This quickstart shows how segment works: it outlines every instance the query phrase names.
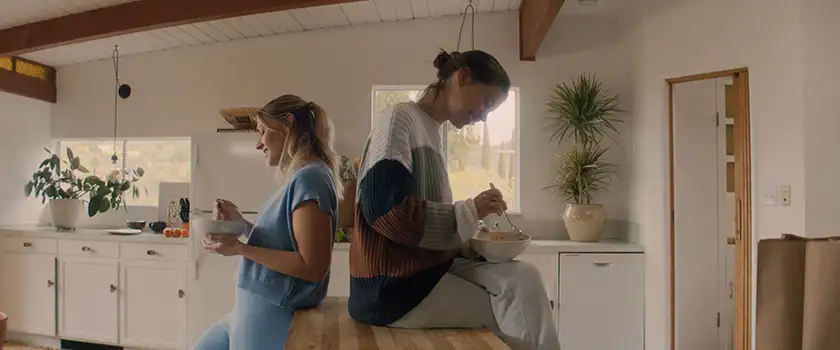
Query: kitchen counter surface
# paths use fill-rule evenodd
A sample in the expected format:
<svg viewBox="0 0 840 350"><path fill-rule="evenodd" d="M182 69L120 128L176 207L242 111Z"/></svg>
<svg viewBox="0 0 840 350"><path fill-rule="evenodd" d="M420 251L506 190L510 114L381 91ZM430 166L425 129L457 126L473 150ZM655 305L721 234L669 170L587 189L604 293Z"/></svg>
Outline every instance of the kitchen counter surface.
<svg viewBox="0 0 840 350"><path fill-rule="evenodd" d="M531 244L525 252L532 253L643 253L644 249L641 245L615 239L605 239L598 242L576 242L568 240L533 240ZM335 243L334 250L349 250L349 243Z"/></svg>
<svg viewBox="0 0 840 350"><path fill-rule="evenodd" d="M399 348L442 349L460 349L509 350L511 349L490 331L486 329L405 329L371 326L354 321L347 312L347 298L329 297L316 307L295 312L288 338L285 345L286 349L334 349L338 350L361 349L395 349Z"/></svg>
<svg viewBox="0 0 840 350"><path fill-rule="evenodd" d="M19 236L41 238L52 238L57 239L80 240L115 241L120 242L137 242L186 245L190 242L188 238L174 238L166 237L162 234L156 234L147 228L144 232L138 235L125 236L109 234L105 229L86 228L84 229L80 228L73 231L56 231L53 227L33 226L0 226L0 236Z"/></svg>
<svg viewBox="0 0 840 350"><path fill-rule="evenodd" d="M189 238L169 238L162 235L153 233L147 229L141 235L129 236L111 235L103 229L77 229L71 232L59 232L51 227L29 226L0 226L0 236L6 235L45 238L129 242L139 242L189 245ZM641 245L615 239L605 239L598 242L576 242L568 240L534 240L525 252L534 253L639 253L643 253L644 249ZM334 250L349 250L350 243L335 243Z"/></svg>

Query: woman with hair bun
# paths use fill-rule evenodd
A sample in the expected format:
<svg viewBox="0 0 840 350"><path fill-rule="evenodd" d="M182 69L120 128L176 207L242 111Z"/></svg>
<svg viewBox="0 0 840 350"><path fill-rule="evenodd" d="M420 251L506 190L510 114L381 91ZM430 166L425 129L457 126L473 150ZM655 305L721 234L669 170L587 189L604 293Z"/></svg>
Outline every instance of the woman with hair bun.
<svg viewBox="0 0 840 350"><path fill-rule="evenodd" d="M361 163L356 198L356 230L352 233L350 255L351 279L349 313L357 321L369 324L402 328L489 328L514 350L560 350L559 341L548 298L534 265L518 261L495 264L472 259L468 241L478 229L478 222L490 214L498 214L507 209L501 193L495 189L487 189L474 197L453 202L439 130L447 120L457 129L483 120L507 98L511 79L494 56L475 50L466 52L441 52L434 61L438 79L427 88L418 102L399 103L386 109L378 119L367 141Z"/></svg>
<svg viewBox="0 0 840 350"><path fill-rule="evenodd" d="M275 167L280 185L278 190L266 189L267 193L276 192L264 205L255 223L248 222L233 203L222 199L216 201L216 219L243 222L249 226L247 243L242 243L236 236L208 234L204 241L204 249L225 256L241 256L238 274L235 304L230 314L206 331L193 350L272 350L283 349L295 310L317 306L325 298L328 285L333 243L335 238L338 201L341 197L337 165L338 157L333 148L333 134L332 125L324 110L315 103L306 101L295 95L283 95L267 104L258 114L257 131L260 135L255 148L263 153L268 166Z"/></svg>

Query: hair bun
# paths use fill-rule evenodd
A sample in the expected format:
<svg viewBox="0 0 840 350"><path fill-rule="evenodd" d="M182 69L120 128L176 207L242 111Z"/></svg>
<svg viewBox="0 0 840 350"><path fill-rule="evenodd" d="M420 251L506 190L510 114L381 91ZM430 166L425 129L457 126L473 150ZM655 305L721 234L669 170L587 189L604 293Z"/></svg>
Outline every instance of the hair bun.
<svg viewBox="0 0 840 350"><path fill-rule="evenodd" d="M446 63L450 61L453 57L458 55L459 53L458 52L454 52L450 53L444 50L440 50L442 51L438 54L433 62L434 67L438 69L440 69L446 65Z"/></svg>

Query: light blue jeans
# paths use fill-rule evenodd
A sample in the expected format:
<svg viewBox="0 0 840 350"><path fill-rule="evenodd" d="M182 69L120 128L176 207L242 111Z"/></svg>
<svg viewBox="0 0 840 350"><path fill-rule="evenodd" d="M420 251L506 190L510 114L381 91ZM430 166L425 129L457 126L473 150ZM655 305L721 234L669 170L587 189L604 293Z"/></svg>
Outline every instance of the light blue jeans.
<svg viewBox="0 0 840 350"><path fill-rule="evenodd" d="M287 338L294 312L282 308L272 303L263 297L242 289L237 289L234 309L225 317L206 331L195 345L192 350L283 350Z"/></svg>

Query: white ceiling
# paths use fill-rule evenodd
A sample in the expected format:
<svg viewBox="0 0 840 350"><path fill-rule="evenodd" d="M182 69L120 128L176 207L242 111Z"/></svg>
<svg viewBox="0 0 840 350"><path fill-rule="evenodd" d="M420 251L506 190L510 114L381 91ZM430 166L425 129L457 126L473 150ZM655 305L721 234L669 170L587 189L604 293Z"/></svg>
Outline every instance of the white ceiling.
<svg viewBox="0 0 840 350"><path fill-rule="evenodd" d="M108 7L137 0L0 0L0 29L8 28L30 23L63 16L69 14L87 11L103 7Z"/></svg>
<svg viewBox="0 0 840 350"><path fill-rule="evenodd" d="M366 0L358 2L260 14L171 27L63 46L22 55L26 58L52 66L61 66L111 58L115 45L119 45L121 56L250 38L326 28L375 23L439 17L462 14L470 0ZM0 0L0 29L7 28L98 8L116 5L137 0ZM610 15L625 11L631 1L625 0L566 0L560 12L569 15ZM472 0L477 13L497 12L518 10L522 0Z"/></svg>
<svg viewBox="0 0 840 350"><path fill-rule="evenodd" d="M127 55L265 36L324 28L437 17L462 14L469 0L368 0L358 2L260 14L184 25L125 35L53 48L21 55L26 58L52 66L60 66L111 58L115 43L119 45L120 55ZM127 0L0 0L0 29L101 7L127 2ZM472 0L477 13L518 10L521 0Z"/></svg>

